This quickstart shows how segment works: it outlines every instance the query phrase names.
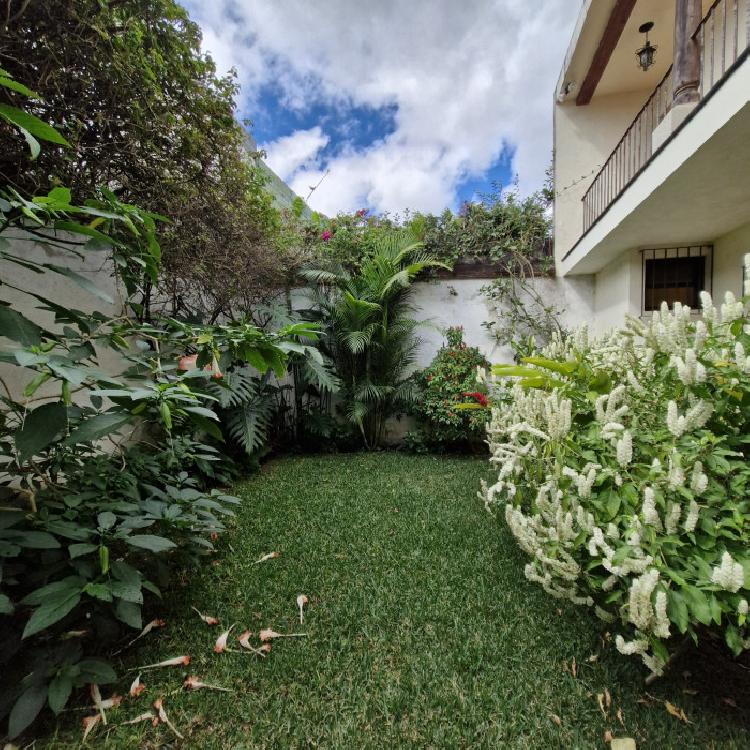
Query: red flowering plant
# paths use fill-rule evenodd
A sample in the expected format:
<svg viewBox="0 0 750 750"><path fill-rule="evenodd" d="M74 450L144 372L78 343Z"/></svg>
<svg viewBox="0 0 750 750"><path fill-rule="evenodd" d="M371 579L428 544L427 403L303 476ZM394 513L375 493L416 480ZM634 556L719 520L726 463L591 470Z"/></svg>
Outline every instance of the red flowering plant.
<svg viewBox="0 0 750 750"><path fill-rule="evenodd" d="M477 382L477 368L489 369L490 365L478 348L468 346L463 339L463 327L451 327L445 331L446 343L439 351L429 367L414 376L421 389L421 396L416 401L414 412L420 423L422 439L430 448L455 449L477 448L484 439L484 430L489 411L487 397Z"/></svg>

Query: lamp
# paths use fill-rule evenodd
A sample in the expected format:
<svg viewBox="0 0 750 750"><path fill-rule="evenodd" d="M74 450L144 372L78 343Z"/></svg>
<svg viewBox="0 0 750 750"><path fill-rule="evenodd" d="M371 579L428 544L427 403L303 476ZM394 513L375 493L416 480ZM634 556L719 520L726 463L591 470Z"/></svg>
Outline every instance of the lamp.
<svg viewBox="0 0 750 750"><path fill-rule="evenodd" d="M654 26L654 22L646 22L639 27L639 33L646 34L645 44L639 49L635 53L637 57L639 66L645 73L653 64L657 47L651 44L648 38L648 34Z"/></svg>

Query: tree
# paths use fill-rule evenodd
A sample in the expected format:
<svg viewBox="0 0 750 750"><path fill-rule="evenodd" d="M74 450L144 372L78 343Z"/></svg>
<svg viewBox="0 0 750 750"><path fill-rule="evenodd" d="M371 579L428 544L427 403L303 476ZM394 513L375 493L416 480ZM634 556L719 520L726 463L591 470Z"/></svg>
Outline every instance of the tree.
<svg viewBox="0 0 750 750"><path fill-rule="evenodd" d="M28 159L22 139L0 153L0 180L29 195L44 193L57 184L70 187L74 200L81 200L103 185L116 193L119 199L172 218L161 230L166 284L161 295L173 312L211 318L224 313L263 284L277 284L283 276L274 235L280 218L263 190L264 179L245 149L246 136L233 113L237 85L233 76L217 77L214 62L200 51L200 29L174 0L7 0L4 25L0 27L0 66L40 96L26 110L54 126L72 147L46 148L33 162ZM153 290L148 286L143 309L148 314ZM1 98L12 105L14 93L2 92ZM194 293L205 287L203 296Z"/></svg>

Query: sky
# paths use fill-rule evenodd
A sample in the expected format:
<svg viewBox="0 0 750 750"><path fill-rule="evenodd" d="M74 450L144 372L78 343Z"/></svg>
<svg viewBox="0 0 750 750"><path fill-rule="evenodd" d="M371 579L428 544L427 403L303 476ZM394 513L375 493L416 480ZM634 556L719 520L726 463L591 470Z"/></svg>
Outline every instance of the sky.
<svg viewBox="0 0 750 750"><path fill-rule="evenodd" d="M252 121L251 131L271 168L303 198L309 197L311 207L328 215L365 208L375 212L401 213L406 209L437 213L488 192L497 185L527 194L541 187L551 159L553 92L579 6L572 0L310 0L182 0L203 33L203 50L210 53L222 73L234 67L239 80L238 116Z"/></svg>

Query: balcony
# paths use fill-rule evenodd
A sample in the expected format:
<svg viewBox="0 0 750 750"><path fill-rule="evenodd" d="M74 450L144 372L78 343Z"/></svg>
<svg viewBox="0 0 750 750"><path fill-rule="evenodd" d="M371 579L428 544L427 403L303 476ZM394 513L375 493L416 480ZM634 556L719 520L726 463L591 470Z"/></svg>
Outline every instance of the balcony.
<svg viewBox="0 0 750 750"><path fill-rule="evenodd" d="M700 53L697 102L691 113L681 123L669 122L675 100L673 66L669 68L666 74L636 116L596 176L582 199L583 211L583 239L624 193L689 122L748 57L750 50L750 0L716 0L693 33L692 38Z"/></svg>

